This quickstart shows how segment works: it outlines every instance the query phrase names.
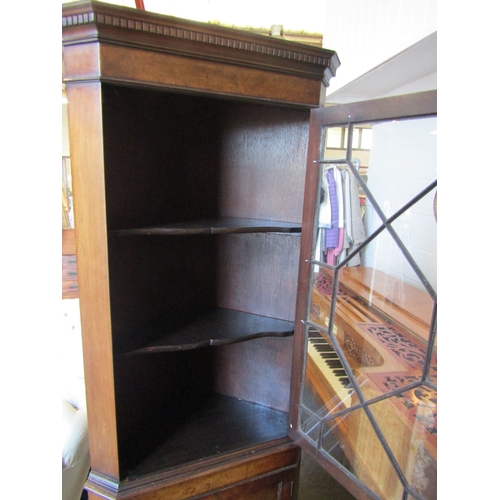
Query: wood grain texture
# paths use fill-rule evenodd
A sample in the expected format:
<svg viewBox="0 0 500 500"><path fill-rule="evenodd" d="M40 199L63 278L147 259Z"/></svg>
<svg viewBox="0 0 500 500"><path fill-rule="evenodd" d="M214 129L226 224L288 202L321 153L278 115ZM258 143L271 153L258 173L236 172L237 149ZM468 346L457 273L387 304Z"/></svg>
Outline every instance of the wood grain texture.
<svg viewBox="0 0 500 500"><path fill-rule="evenodd" d="M72 168L74 195L76 244L79 276L80 312L83 335L82 339L86 380L91 466L111 477L119 478L119 470L115 416L112 344L108 278L106 220L102 139L101 102L100 84L68 85L68 119L72 158Z"/></svg>
<svg viewBox="0 0 500 500"><path fill-rule="evenodd" d="M111 234L118 236L145 235L156 235L175 236L188 235L211 234L230 234L275 232L300 233L300 225L292 223L244 218L226 217L221 217L217 219L181 222L144 228L117 230Z"/></svg>
<svg viewBox="0 0 500 500"><path fill-rule="evenodd" d="M285 337L293 335L293 323L228 309L217 308L177 329L169 332L154 342L129 353L130 355L187 350L211 346L219 346L243 342L264 337Z"/></svg>
<svg viewBox="0 0 500 500"><path fill-rule="evenodd" d="M285 412L289 411L290 378L293 340L291 337L286 339L264 338L218 348L214 355L217 363L217 368L214 381L215 389L218 393L256 403Z"/></svg>
<svg viewBox="0 0 500 500"><path fill-rule="evenodd" d="M292 482L298 479L299 450L289 441L280 441L271 447L256 449L250 454L241 455L235 454L229 459L221 462L216 466L206 467L200 464L186 470L190 471L173 477L163 474L157 474L148 480L137 480L123 483L119 487L98 474L91 472L88 488L94 499L113 498L157 500L187 500L193 498L217 498L217 495L226 495L218 498L249 499L260 498L257 491L262 490L269 496L269 489L274 489L275 498L286 500L291 499Z"/></svg>
<svg viewBox="0 0 500 500"><path fill-rule="evenodd" d="M69 255L76 255L76 250L75 233L74 229L62 229L62 256Z"/></svg>
<svg viewBox="0 0 500 500"><path fill-rule="evenodd" d="M222 307L228 308L293 322L295 306L297 279L297 264L300 242L300 237L275 234L224 235L219 238L217 260L218 265L217 286L217 303Z"/></svg>

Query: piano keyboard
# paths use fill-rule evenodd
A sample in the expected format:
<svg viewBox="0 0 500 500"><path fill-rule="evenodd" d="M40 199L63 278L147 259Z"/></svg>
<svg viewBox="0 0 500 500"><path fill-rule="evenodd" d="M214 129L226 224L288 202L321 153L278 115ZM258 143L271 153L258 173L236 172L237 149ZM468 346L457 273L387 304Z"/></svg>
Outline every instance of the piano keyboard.
<svg viewBox="0 0 500 500"><path fill-rule="evenodd" d="M338 396L345 406L351 406L351 396L353 389L350 381L345 371L339 358L332 345L326 340L323 337L318 330L310 329L308 340L308 358L314 362L325 378L332 389Z"/></svg>

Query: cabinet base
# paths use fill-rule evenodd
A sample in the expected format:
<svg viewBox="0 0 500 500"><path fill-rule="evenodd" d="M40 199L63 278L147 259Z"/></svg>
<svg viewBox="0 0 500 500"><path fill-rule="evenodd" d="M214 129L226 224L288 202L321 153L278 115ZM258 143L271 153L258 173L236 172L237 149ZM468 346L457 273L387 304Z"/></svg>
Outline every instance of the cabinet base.
<svg viewBox="0 0 500 500"><path fill-rule="evenodd" d="M189 499L224 500L264 500L268 499L291 500L294 488L298 488L300 450L293 443L289 442L259 451L247 451L244 456L230 457L225 461L209 466L187 467L174 476L172 471L132 481L117 482L94 471L90 473L86 486L90 500L110 499L159 500L185 500Z"/></svg>

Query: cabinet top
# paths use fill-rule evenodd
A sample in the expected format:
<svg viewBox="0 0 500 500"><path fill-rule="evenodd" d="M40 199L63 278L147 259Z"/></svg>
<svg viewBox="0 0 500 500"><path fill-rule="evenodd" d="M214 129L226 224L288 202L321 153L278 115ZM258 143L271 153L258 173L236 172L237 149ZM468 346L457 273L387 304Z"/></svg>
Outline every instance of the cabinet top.
<svg viewBox="0 0 500 500"><path fill-rule="evenodd" d="M295 76L320 81L327 87L330 80L335 74L340 62L335 51L320 48L241 30L203 23L126 7L117 6L93 0L87 0L62 4L62 40L65 47L96 42L172 55L222 63Z"/></svg>

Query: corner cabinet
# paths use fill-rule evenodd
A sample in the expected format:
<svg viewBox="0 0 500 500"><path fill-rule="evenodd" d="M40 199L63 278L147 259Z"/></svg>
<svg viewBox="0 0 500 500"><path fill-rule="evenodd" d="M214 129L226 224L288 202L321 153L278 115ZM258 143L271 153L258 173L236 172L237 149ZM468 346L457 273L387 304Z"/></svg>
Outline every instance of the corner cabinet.
<svg viewBox="0 0 500 500"><path fill-rule="evenodd" d="M92 471L86 485L91 499L296 499L300 450L307 452L358 500L434 500L437 493L437 282L436 91L431 91L322 108L325 87L340 64L335 52L264 36L91 1L63 5L63 47L72 161L76 244Z"/></svg>
<svg viewBox="0 0 500 500"><path fill-rule="evenodd" d="M77 253L91 460L91 471L86 487L92 498L182 499L187 498L291 498L299 459L299 450L288 436L294 326L310 109L321 105L325 87L340 63L335 52L268 37L92 1L63 4L62 32L73 176Z"/></svg>

